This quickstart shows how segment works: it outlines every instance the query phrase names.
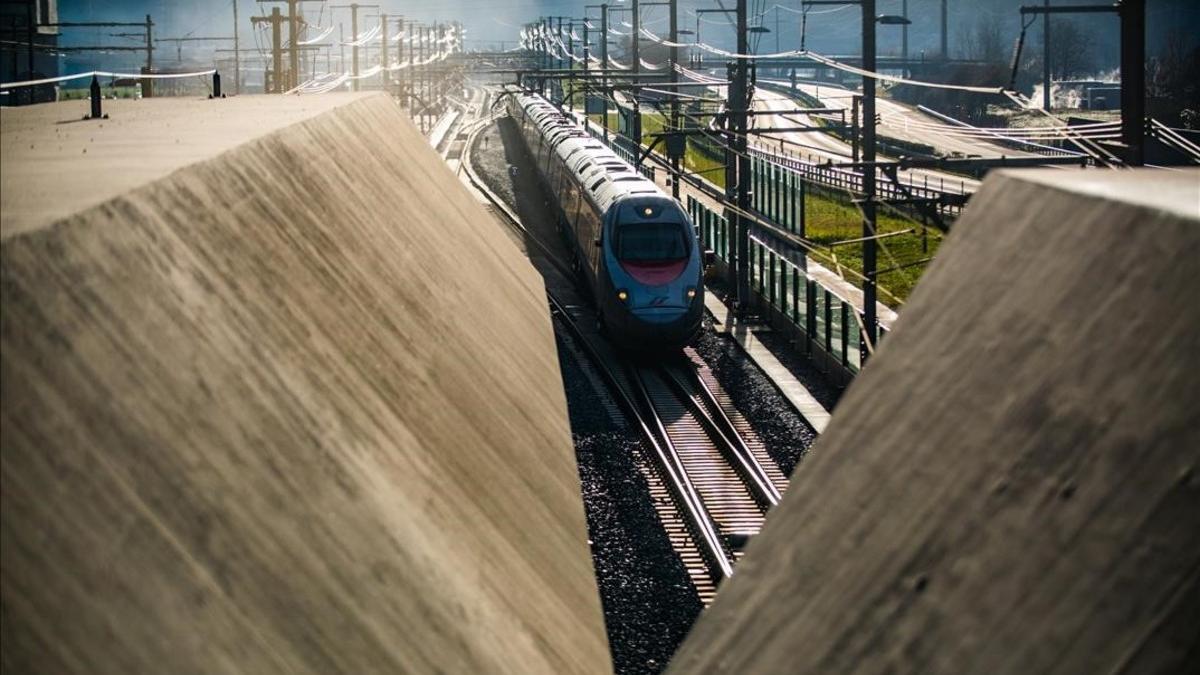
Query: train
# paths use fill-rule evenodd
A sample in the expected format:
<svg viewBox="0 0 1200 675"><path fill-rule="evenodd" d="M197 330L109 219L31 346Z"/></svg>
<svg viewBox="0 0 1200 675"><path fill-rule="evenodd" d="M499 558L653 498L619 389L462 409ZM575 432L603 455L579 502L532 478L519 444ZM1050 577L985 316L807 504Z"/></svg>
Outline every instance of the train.
<svg viewBox="0 0 1200 675"><path fill-rule="evenodd" d="M611 342L626 350L651 351L680 348L694 339L701 329L704 304L704 261L695 227L679 203L583 129L579 123L538 95L515 94L508 97L507 109L537 167L543 188L556 199L560 227L574 260L573 264L592 294L602 329Z"/></svg>

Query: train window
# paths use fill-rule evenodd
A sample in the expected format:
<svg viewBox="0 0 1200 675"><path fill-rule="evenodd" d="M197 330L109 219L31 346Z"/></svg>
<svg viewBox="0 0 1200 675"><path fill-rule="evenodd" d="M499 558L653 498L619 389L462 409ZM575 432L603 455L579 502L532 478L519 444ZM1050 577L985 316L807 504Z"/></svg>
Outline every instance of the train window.
<svg viewBox="0 0 1200 675"><path fill-rule="evenodd" d="M677 261L687 258L689 249L687 232L684 226L678 223L637 223L621 225L617 228L613 248L615 254L621 262Z"/></svg>
<svg viewBox="0 0 1200 675"><path fill-rule="evenodd" d="M603 183L605 179L602 177L594 183L591 187L590 190L594 191Z"/></svg>

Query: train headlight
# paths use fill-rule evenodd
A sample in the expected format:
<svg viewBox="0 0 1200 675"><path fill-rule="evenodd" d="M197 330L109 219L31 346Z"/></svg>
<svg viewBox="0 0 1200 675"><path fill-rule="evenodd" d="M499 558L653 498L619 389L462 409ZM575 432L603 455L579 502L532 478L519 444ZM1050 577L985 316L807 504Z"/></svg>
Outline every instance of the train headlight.
<svg viewBox="0 0 1200 675"><path fill-rule="evenodd" d="M689 287L686 292L687 299L691 300L695 298L697 294L697 289L694 287Z"/></svg>
<svg viewBox="0 0 1200 675"><path fill-rule="evenodd" d="M625 302L628 300L629 296L628 292L624 289L618 290L616 295L620 301Z"/></svg>

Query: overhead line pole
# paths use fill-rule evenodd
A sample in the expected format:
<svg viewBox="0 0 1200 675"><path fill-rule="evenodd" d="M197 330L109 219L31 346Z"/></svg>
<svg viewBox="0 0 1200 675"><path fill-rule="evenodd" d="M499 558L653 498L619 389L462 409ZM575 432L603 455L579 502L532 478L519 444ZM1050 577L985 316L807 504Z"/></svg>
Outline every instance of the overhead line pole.
<svg viewBox="0 0 1200 675"><path fill-rule="evenodd" d="M875 192L876 188L876 170L870 165L876 161L876 83L874 77L863 75L862 161L869 165L862 171L863 199L862 205L863 269L864 339L860 341L860 362L865 363L867 357L876 344L878 336L877 307L877 257ZM863 69L871 74L876 70L876 0L862 0L862 12ZM945 0L943 0L943 17L945 10Z"/></svg>
<svg viewBox="0 0 1200 675"><path fill-rule="evenodd" d="M378 4L367 4L351 3L340 5L330 5L330 9L337 8L349 8L351 13L352 69L352 73L355 77L352 81L352 91L359 91L359 81L357 77L359 74L359 49L358 12L358 8L379 8ZM301 0L287 0L290 2L298 2Z"/></svg>
<svg viewBox="0 0 1200 675"><path fill-rule="evenodd" d="M669 39L672 43L669 60L670 64L670 73L668 79L672 80L676 78L676 71L678 60L678 9L677 0L670 0L669 7L670 16L669 21ZM671 159L672 179L672 196L677 202L680 198L680 190L679 181L681 165L680 156L673 155ZM671 127L673 131L678 131L680 122L679 115L679 104L678 97L671 97ZM686 153L686 138L684 148Z"/></svg>
<svg viewBox="0 0 1200 675"><path fill-rule="evenodd" d="M941 54L943 60L949 60L948 47L948 37L947 33L948 27L948 9L947 4L948 0L941 0L940 28L941 26L940 43Z"/></svg>
<svg viewBox="0 0 1200 675"><path fill-rule="evenodd" d="M240 49L239 34L238 7L237 6L238 0L231 0L232 4L234 29L233 33L234 51L234 91L235 95L240 95L241 91Z"/></svg>
<svg viewBox="0 0 1200 675"><path fill-rule="evenodd" d="M1043 111L1050 112L1052 104L1051 97L1051 79L1050 56L1050 16L1048 12L1043 15ZM1050 8L1050 0L1044 0L1044 7Z"/></svg>
<svg viewBox="0 0 1200 675"><path fill-rule="evenodd" d="M806 5L860 4L862 33L862 68L867 73L862 76L861 117L861 131L862 197L860 205L862 214L863 320L863 338L860 342L861 363L865 363L878 338L877 295L876 184L877 180L875 167L877 146L876 123L876 81L872 75L877 68L876 43L876 22L892 17L876 17L876 0L805 0ZM943 0L943 50L945 50L945 22L946 0Z"/></svg>
<svg viewBox="0 0 1200 675"><path fill-rule="evenodd" d="M268 88L266 79L264 79L264 92L269 93L283 93L281 30L283 17L278 7L273 7L270 15L251 17L252 26L261 23L268 23L271 27L271 45L272 61L270 83Z"/></svg>
<svg viewBox="0 0 1200 675"><path fill-rule="evenodd" d="M299 52L298 48L299 30L297 19L297 5L300 0L287 0L288 8L289 44L289 69L287 89L289 90L295 87L299 84Z"/></svg>
<svg viewBox="0 0 1200 675"><path fill-rule="evenodd" d="M153 23L151 15L147 14L145 18L146 47L147 57L147 61L145 70L146 74L151 74L153 67L153 41L152 37ZM153 80L148 78L142 80L142 93L144 98L150 98L153 94Z"/></svg>
<svg viewBox="0 0 1200 675"><path fill-rule="evenodd" d="M734 85L730 87L731 98L730 107L734 136L732 140L737 164L736 181L736 201L738 213L734 214L736 223L736 255L737 285L736 300L738 313L743 315L747 309L750 292L749 267L749 221L740 214L747 213L751 207L751 164L749 156L747 139L749 98L748 83L749 59L735 59L735 70ZM747 0L737 0L737 54L749 54L748 33Z"/></svg>

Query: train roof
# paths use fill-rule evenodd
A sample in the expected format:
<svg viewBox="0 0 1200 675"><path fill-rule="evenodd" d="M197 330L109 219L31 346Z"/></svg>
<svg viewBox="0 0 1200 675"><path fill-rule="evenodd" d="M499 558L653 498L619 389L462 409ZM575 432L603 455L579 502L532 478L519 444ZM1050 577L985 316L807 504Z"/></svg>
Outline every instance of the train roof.
<svg viewBox="0 0 1200 675"><path fill-rule="evenodd" d="M634 167L614 153L600 141L590 136L573 117L563 113L541 96L533 95L519 95L516 100L537 126L553 150L579 179L585 190L603 213L616 201L630 196L650 196L671 199L653 181L641 175Z"/></svg>

